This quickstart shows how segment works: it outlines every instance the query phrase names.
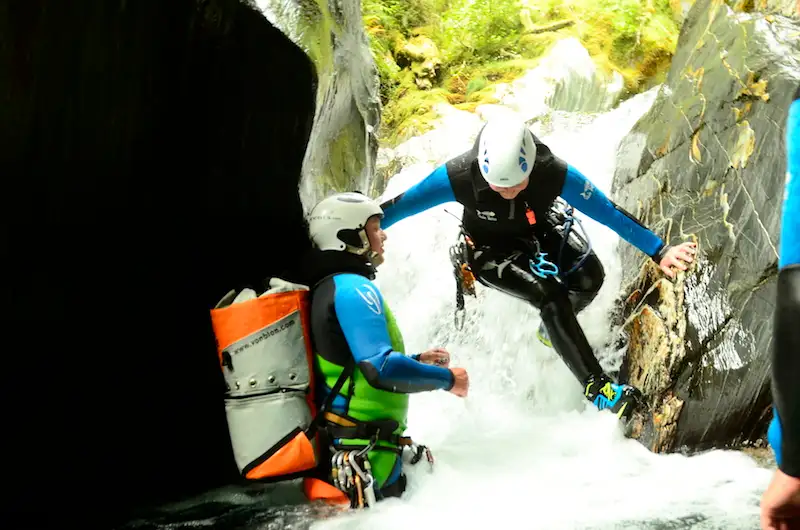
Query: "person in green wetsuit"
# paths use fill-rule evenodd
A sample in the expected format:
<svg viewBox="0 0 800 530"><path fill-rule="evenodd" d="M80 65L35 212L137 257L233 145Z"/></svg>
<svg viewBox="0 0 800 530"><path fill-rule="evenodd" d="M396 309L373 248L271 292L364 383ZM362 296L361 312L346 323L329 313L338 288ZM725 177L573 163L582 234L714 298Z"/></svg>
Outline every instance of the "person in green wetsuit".
<svg viewBox="0 0 800 530"><path fill-rule="evenodd" d="M403 470L403 450L410 440L403 436L406 429L409 393L444 390L465 398L469 384L466 369L449 367L450 355L446 350L439 348L414 355L406 355L402 336L389 307L374 282L377 267L383 260L383 243L386 237L379 224L384 213L376 203L360 192L334 194L318 203L308 216L310 236L315 247L307 262L311 270L307 275L311 287L310 327L317 385L316 394L317 406L327 412L321 433L332 452L373 447L366 453L373 476L376 498L399 497L405 489L406 479ZM330 479L330 467L321 470Z"/></svg>

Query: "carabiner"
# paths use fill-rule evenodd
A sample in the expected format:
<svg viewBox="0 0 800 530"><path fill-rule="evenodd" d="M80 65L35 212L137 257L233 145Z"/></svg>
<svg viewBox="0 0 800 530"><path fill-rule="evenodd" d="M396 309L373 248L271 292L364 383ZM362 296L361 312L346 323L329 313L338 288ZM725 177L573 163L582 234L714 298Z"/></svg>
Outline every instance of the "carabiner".
<svg viewBox="0 0 800 530"><path fill-rule="evenodd" d="M333 482L334 486L338 489L343 489L344 485L340 488L339 475L340 468L337 464L338 452L333 454L331 458L331 475Z"/></svg>
<svg viewBox="0 0 800 530"><path fill-rule="evenodd" d="M422 446L418 444L411 444L410 448L412 452L412 457L410 461L410 465L415 465L421 460L425 450L425 446Z"/></svg>
<svg viewBox="0 0 800 530"><path fill-rule="evenodd" d="M363 481L366 477L364 470L359 466L356 460L356 454L352 452L348 455L348 460L350 465L357 475L359 475Z"/></svg>
<svg viewBox="0 0 800 530"><path fill-rule="evenodd" d="M346 480L346 486L348 489L351 488L354 483L353 472L352 468L349 464L347 455L346 453L343 457L344 464L343 464Z"/></svg>
<svg viewBox="0 0 800 530"><path fill-rule="evenodd" d="M360 476L356 474L355 477L355 484L357 500L357 507L363 509L364 507L364 494L362 485L362 481Z"/></svg>
<svg viewBox="0 0 800 530"><path fill-rule="evenodd" d="M363 487L367 507L372 507L376 505L377 501L376 495L374 489L374 485L375 481L373 476L370 474L367 475L368 481L367 485Z"/></svg>
<svg viewBox="0 0 800 530"><path fill-rule="evenodd" d="M374 489L375 482L374 477L371 472L371 465L368 458L364 458L362 463L363 465L363 469L365 474L365 478L368 482L364 489L365 496L368 506L373 507L377 502L376 495Z"/></svg>
<svg viewBox="0 0 800 530"><path fill-rule="evenodd" d="M373 449L376 445L378 441L378 436L380 432L380 428L370 439L369 444L364 447L360 450L356 452L356 456L361 457L365 457L367 453Z"/></svg>
<svg viewBox="0 0 800 530"><path fill-rule="evenodd" d="M426 457L429 463L431 470L433 469L434 465L434 458L431 451L430 450L426 445L425 448Z"/></svg>

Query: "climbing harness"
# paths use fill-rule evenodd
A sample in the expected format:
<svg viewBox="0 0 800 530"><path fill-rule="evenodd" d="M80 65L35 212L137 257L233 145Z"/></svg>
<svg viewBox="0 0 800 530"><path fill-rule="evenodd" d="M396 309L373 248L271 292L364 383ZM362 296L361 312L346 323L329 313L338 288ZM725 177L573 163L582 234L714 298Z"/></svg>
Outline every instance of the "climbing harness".
<svg viewBox="0 0 800 530"><path fill-rule="evenodd" d="M579 269L590 255L592 250L592 246L584 227L579 219L573 215L575 209L561 198L557 198L548 212L548 217L552 225L562 238L557 259L555 263L547 259L548 253L542 252L538 239L534 236L528 244L534 258L529 260L529 266L532 272L541 278L549 276L564 280L568 276ZM578 261L569 270L564 271L562 266L564 249L570 237L574 238L585 250ZM574 230L575 223L579 227L580 233Z"/></svg>
<svg viewBox="0 0 800 530"><path fill-rule="evenodd" d="M475 277L470 267L475 249L475 246L472 240L462 227L457 241L450 249L450 256L456 282L456 309L454 315L454 323L459 330L463 328L465 317L465 313L464 294L476 297L475 284Z"/></svg>
<svg viewBox="0 0 800 530"><path fill-rule="evenodd" d="M414 442L410 437L397 435L392 432L397 428L397 422L389 420L364 422L326 411L324 416L328 424L324 429L331 442L329 446L331 453L331 480L333 485L349 497L352 509L360 509L374 506L381 494L375 491L375 482L368 456L369 451L380 450L395 452L402 458L403 448L409 448L412 454L409 464L416 465L424 454L432 469L434 461L431 451L428 447ZM369 439L367 445L344 445L334 440L349 439ZM397 447L397 449L378 445L378 441L386 441Z"/></svg>
<svg viewBox="0 0 800 530"><path fill-rule="evenodd" d="M533 258L529 259L529 267L532 273L541 278L551 277L563 280L581 267L592 252L591 242L580 219L574 216L574 208L558 196L547 213L549 221L562 238L557 258L555 262L548 258L548 253L542 252L538 239L534 237L523 242L528 246ZM475 276L470 266L476 251L474 243L462 225L457 241L450 249L450 257L456 282L456 308L454 314L454 322L458 330L462 330L465 322L465 294L475 297ZM562 267L564 249L570 238L575 239L585 250L578 261L566 272ZM526 204L526 217L530 225L536 224L535 214ZM513 259L519 256L515 253Z"/></svg>
<svg viewBox="0 0 800 530"><path fill-rule="evenodd" d="M553 206L548 213L553 225L560 234L562 239L559 251L558 259L558 263L562 264L563 251L570 237L577 239L586 249L576 264L561 276L566 277L580 268L592 252L592 247L591 242L580 220L573 215L574 208L559 197L554 201ZM576 222L580 230L580 234L573 231L573 226Z"/></svg>

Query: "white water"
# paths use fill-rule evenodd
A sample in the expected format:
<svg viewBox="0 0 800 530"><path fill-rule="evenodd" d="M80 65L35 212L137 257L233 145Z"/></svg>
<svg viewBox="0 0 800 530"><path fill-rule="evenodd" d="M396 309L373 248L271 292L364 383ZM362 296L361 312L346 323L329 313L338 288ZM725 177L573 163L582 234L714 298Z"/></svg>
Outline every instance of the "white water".
<svg viewBox="0 0 800 530"><path fill-rule="evenodd" d="M396 315L410 353L441 345L451 352L453 365L467 368L471 378L470 396L463 400L443 391L412 395L408 434L432 448L437 461L432 474L424 463L406 468L410 483L404 498L386 500L373 510L346 514L314 525L321 529L476 529L506 527L541 528L757 528L759 499L772 474L740 452L716 451L694 456L652 454L637 442L623 437L612 414L598 412L582 398L581 388L555 353L535 340L539 314L524 303L478 285L478 299L467 297L467 323L460 333L453 325L455 283L448 254L458 229L459 206L452 202L405 220L387 230L386 263L380 268L377 282ZM655 99L654 90L631 99L612 111L595 117L553 112L551 122L556 132L532 129L554 152L584 172L602 190L609 194L617 143ZM448 158L469 148L482 122L478 116L449 109L436 130L382 156L400 156L405 169L391 180L384 196L393 196L420 180ZM594 248L606 267L606 282L597 299L578 317L606 369L618 367L622 353L603 350L611 337L609 317L620 280L616 246L624 243L609 229L581 216ZM524 94L517 93L506 101L521 101ZM527 100L526 110L538 105Z"/></svg>

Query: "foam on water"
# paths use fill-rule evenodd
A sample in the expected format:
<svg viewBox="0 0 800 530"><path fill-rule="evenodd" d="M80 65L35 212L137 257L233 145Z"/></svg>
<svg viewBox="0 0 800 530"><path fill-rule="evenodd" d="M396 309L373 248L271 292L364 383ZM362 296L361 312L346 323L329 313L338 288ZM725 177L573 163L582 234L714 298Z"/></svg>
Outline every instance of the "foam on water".
<svg viewBox="0 0 800 530"><path fill-rule="evenodd" d="M716 451L694 456L652 454L637 442L623 437L612 414L598 412L583 399L581 388L558 356L535 339L539 313L520 301L477 285L477 298L466 297L467 319L461 332L454 327L455 283L447 249L456 240L461 207L451 202L405 220L387 229L386 262L380 268L377 282L396 315L410 353L441 345L452 353L452 365L467 367L471 379L470 396L463 400L443 391L412 395L408 433L418 441L431 446L437 461L433 474L425 462L407 469L410 484L404 498L386 500L373 510L345 515L315 524L314 528L388 529L525 527L531 528L757 528L759 499L772 474L741 452ZM562 113L551 116L558 124L555 132L539 136L554 152L582 171L606 194L610 191L617 143L655 99L655 90L632 98L611 112L591 117ZM606 281L597 299L578 317L606 369L618 368L622 353L606 350L611 337L610 318L620 281L616 244L627 244L609 229L578 214L606 268ZM390 181L384 197L393 196L422 179L447 158L469 148L480 127L480 120L460 118L456 112L425 138L416 138L413 149L400 148L407 166Z"/></svg>

